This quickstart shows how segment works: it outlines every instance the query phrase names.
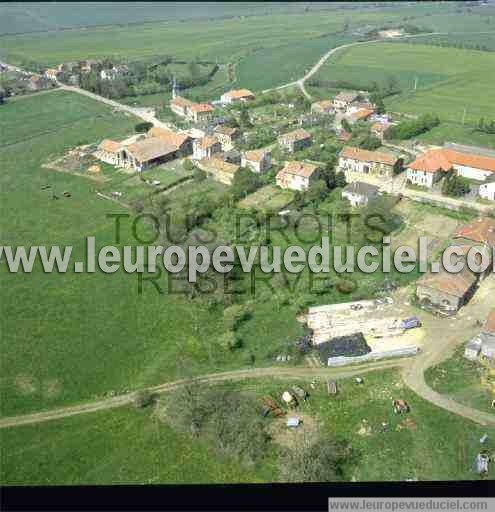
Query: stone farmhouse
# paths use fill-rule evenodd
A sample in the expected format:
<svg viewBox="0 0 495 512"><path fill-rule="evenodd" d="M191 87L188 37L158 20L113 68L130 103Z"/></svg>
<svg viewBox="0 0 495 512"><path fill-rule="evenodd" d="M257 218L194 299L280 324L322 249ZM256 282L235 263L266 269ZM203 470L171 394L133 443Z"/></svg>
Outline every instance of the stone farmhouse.
<svg viewBox="0 0 495 512"><path fill-rule="evenodd" d="M371 184L366 183L362 182L352 182L343 188L342 193L342 198L348 200L352 206L357 207L362 206L366 206L372 198L376 197L379 192L379 188Z"/></svg>
<svg viewBox="0 0 495 512"><path fill-rule="evenodd" d="M226 185L231 185L237 172L240 168L238 165L227 162L219 158L214 157L212 158L206 158L202 159L197 162L198 167L208 174L212 178Z"/></svg>
<svg viewBox="0 0 495 512"><path fill-rule="evenodd" d="M251 151L247 151L243 154L241 162L242 167L248 168L253 172L257 173L261 173L267 170L271 167L271 155L269 151L263 150L255 150Z"/></svg>
<svg viewBox="0 0 495 512"><path fill-rule="evenodd" d="M249 101L255 99L255 95L251 91L247 89L241 89L237 90L232 90L225 93L220 97L220 102L227 105L237 103Z"/></svg>
<svg viewBox="0 0 495 512"><path fill-rule="evenodd" d="M409 165L406 174L407 179L412 183L424 186L431 188L442 176L446 172L452 169L460 176L483 183L492 178L495 173L495 153L485 148L480 148L455 144L446 144L443 148L433 149L426 152ZM483 192L490 200L490 191L494 189L489 186L483 188ZM488 181L488 186L492 181Z"/></svg>
<svg viewBox="0 0 495 512"><path fill-rule="evenodd" d="M193 143L193 160L199 160L212 158L214 154L222 151L222 146L219 140L215 137L210 136L206 136L200 139L195 139Z"/></svg>
<svg viewBox="0 0 495 512"><path fill-rule="evenodd" d="M417 282L416 296L420 304L436 309L447 314L452 314L458 311L462 306L468 302L474 292L478 278L465 266L462 272L452 274L441 268L440 272L436 273L429 272L423 275Z"/></svg>
<svg viewBox="0 0 495 512"><path fill-rule="evenodd" d="M344 147L339 156L339 170L345 173L349 181L353 181L348 173L357 173L363 175L373 175L383 177L393 177L394 173L400 171L402 164L402 160L391 154L382 152L365 150L351 146Z"/></svg>
<svg viewBox="0 0 495 512"><path fill-rule="evenodd" d="M311 104L311 113L321 115L325 115L332 114L335 112L334 105L332 100L323 100L321 101L315 102Z"/></svg>
<svg viewBox="0 0 495 512"><path fill-rule="evenodd" d="M283 134L278 137L278 142L281 147L290 153L294 153L307 147L311 146L312 142L312 135L308 132L302 128L300 128L288 133Z"/></svg>
<svg viewBox="0 0 495 512"><path fill-rule="evenodd" d="M359 94L354 92L341 92L334 97L333 103L334 107L339 110L346 110L348 107L359 99Z"/></svg>
<svg viewBox="0 0 495 512"><path fill-rule="evenodd" d="M242 134L238 128L230 127L223 125L217 125L214 130L214 135L220 142L224 151L228 151L234 147L234 143L240 139Z"/></svg>
<svg viewBox="0 0 495 512"><path fill-rule="evenodd" d="M59 76L59 71L58 69L50 68L45 70L44 71L43 76L48 79L53 81L57 80L58 74Z"/></svg>
<svg viewBox="0 0 495 512"><path fill-rule="evenodd" d="M139 172L156 165L184 156L191 154L192 148L192 139L187 135L174 132L162 128L154 127L149 130L146 136L134 140L129 143L123 142L118 142L106 139L101 142L95 154L96 158L109 164L124 168L128 168Z"/></svg>
<svg viewBox="0 0 495 512"><path fill-rule="evenodd" d="M367 108L361 108L347 115L346 114L346 118L351 125L355 124L360 121L365 121L369 119L374 113L374 110Z"/></svg>
<svg viewBox="0 0 495 512"><path fill-rule="evenodd" d="M287 161L284 167L280 170L276 176L276 183L280 188L301 191L307 190L310 186L320 175L320 167L317 165L312 163L297 161Z"/></svg>
<svg viewBox="0 0 495 512"><path fill-rule="evenodd" d="M177 96L170 101L170 108L175 114L195 122L208 122L213 118L214 108L210 104L202 103L195 103L185 98Z"/></svg>

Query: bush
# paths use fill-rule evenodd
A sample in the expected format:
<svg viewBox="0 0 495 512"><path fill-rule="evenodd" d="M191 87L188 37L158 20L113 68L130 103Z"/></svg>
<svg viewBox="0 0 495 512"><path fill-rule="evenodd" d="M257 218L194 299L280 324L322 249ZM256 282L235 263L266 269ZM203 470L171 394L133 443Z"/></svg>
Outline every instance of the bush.
<svg viewBox="0 0 495 512"><path fill-rule="evenodd" d="M232 351L236 349L241 348L243 344L242 339L233 331L227 331L221 336L220 343L224 349L228 351Z"/></svg>
<svg viewBox="0 0 495 512"><path fill-rule="evenodd" d="M230 331L234 331L238 329L242 322L246 321L250 318L252 314L252 310L249 306L245 305L234 304L224 310L224 314L223 315L225 328Z"/></svg>
<svg viewBox="0 0 495 512"><path fill-rule="evenodd" d="M146 390L141 390L136 393L134 400L134 403L137 409L138 408L144 408L150 405L154 402L154 396L150 391Z"/></svg>
<svg viewBox="0 0 495 512"><path fill-rule="evenodd" d="M145 133L150 130L153 126L154 125L150 122L143 122L135 125L135 132L138 133Z"/></svg>
<svg viewBox="0 0 495 512"><path fill-rule="evenodd" d="M471 191L469 182L466 178L455 175L451 170L447 175L442 186L442 194L451 197L460 197L469 193Z"/></svg>
<svg viewBox="0 0 495 512"><path fill-rule="evenodd" d="M431 114L425 114L414 120L409 120L402 122L397 125L389 127L384 134L386 139L406 140L427 132L441 123L437 115Z"/></svg>

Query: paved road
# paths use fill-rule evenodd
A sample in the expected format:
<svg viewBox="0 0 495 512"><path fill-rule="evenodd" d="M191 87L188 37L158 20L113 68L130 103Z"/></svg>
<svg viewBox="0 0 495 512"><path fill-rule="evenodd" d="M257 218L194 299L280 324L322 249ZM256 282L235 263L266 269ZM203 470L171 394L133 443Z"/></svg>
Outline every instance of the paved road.
<svg viewBox="0 0 495 512"><path fill-rule="evenodd" d="M374 43L387 42L387 39L377 39L374 40L350 43L333 48L326 52L310 70L301 78L295 81L262 91L264 93L274 90L278 90L297 85L307 99L311 99L311 95L307 91L305 87L305 82L316 73L329 58L337 52L345 48L361 45L374 44ZM421 37L435 35L447 35L447 32L433 32L433 33L398 36L393 40Z"/></svg>
<svg viewBox="0 0 495 512"><path fill-rule="evenodd" d="M130 113L142 119L143 121L152 123L154 126L164 128L170 128L170 125L157 119L151 109L132 107L104 97L77 87L65 85L58 82L60 89L83 95L112 107L118 110Z"/></svg>

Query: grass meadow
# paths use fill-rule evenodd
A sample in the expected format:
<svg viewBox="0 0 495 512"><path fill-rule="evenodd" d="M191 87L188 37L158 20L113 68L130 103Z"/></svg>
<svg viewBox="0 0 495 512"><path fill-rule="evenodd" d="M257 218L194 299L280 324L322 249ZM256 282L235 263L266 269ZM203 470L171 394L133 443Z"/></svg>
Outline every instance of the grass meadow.
<svg viewBox="0 0 495 512"><path fill-rule="evenodd" d="M285 434L284 420L266 420L279 423L272 431L274 442L264 459L254 467L244 467L231 458L218 455L202 441L176 432L151 409L137 410L131 406L27 426L0 430L3 458L0 470L0 481L4 484L72 484L251 483L275 481L278 476L277 454L280 449L277 439ZM338 381L339 394L333 398L327 394L324 382L320 381L308 400L297 409L306 420L319 424L322 431L330 433L338 439L349 442L353 450L354 460L347 463L346 478L355 481L403 481L407 479L430 480L465 480L478 478L472 469L474 459L479 450L479 438L488 433L488 449L492 451L495 429L482 427L432 405L405 388L397 371L366 373L363 386L357 386L352 378ZM268 392L278 399L283 390L296 382L309 390L309 382L262 379L226 384L260 396ZM404 398L410 403L411 411L406 417L393 415L391 398Z"/></svg>
<svg viewBox="0 0 495 512"><path fill-rule="evenodd" d="M393 77L400 83L402 90L401 94L387 98L386 105L389 110L416 114L435 112L443 121L461 122L466 107L465 121L469 123L476 122L481 117L491 118L495 116L495 105L493 101L492 84L495 77L495 53L453 48L445 48L420 44L379 43L347 48L326 63L316 75L317 80L345 80L363 87L373 82L386 83L389 77ZM413 90L416 82L417 90Z"/></svg>
<svg viewBox="0 0 495 512"><path fill-rule="evenodd" d="M159 295L151 284L144 287L142 297L137 294L137 275L120 272L113 274L75 274L71 269L65 274L44 274L38 267L30 274L10 274L2 262L0 277L5 294L3 298L2 353L3 372L0 380L2 415L12 415L100 397L112 390L118 392L175 378L177 361L190 360L197 373L242 365L245 352L229 354L215 344L223 328L221 312L213 313L202 303L192 302L181 295ZM96 236L97 247L114 243L114 225L106 214L126 211L116 204L97 197L98 184L86 178L42 168L42 164L80 144L99 141L106 137L120 138L131 132L136 120L72 93L54 92L7 103L2 106L1 121L9 144L0 148L3 173L0 178L2 245L73 245L72 261L84 260L86 236ZM265 343L264 333L270 332L273 345L295 337L301 331L290 305L285 316L273 317L269 304L263 303L255 308L251 328L244 333L246 347L263 363L273 348ZM123 225L121 244L132 244L130 222ZM66 190L71 192L72 198L51 199L52 191L59 196ZM56 123L46 102L55 108ZM52 190L41 190L48 183Z"/></svg>

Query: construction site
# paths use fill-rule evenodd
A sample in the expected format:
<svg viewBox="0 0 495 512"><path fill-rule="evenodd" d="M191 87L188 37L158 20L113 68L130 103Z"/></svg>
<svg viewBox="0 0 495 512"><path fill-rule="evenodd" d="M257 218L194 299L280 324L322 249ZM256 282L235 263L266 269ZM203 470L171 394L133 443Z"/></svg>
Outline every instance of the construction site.
<svg viewBox="0 0 495 512"><path fill-rule="evenodd" d="M323 364L331 366L380 358L405 356L417 353L421 348L424 333L419 320L404 313L396 305L391 298L374 300L366 300L339 304L311 307L305 316L305 320L308 327L312 332L312 344L319 352Z"/></svg>

